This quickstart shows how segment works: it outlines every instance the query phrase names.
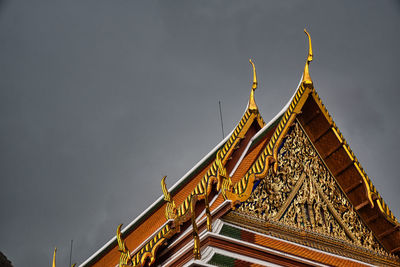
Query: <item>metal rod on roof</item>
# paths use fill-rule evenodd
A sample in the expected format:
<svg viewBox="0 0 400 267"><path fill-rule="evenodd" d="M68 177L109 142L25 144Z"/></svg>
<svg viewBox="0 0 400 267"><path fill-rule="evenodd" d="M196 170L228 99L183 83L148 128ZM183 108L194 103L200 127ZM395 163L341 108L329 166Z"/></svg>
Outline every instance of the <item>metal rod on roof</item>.
<svg viewBox="0 0 400 267"><path fill-rule="evenodd" d="M73 240L71 240L70 249L70 257L69 266L71 266L72 260L72 252L73 244Z"/></svg>
<svg viewBox="0 0 400 267"><path fill-rule="evenodd" d="M224 139L224 130L223 123L222 114L221 101L219 101L219 105L220 119L221 123L222 135L223 138L221 139Z"/></svg>

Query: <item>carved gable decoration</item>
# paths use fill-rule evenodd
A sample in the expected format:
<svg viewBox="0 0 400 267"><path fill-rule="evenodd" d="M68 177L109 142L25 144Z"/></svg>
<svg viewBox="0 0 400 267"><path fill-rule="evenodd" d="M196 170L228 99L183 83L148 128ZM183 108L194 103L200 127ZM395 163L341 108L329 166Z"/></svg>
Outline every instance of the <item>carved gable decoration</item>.
<svg viewBox="0 0 400 267"><path fill-rule="evenodd" d="M371 230L366 227L341 189L333 176L326 167L308 138L297 121L296 121L283 142L278 155L278 171L274 175L271 168L266 177L256 187L247 201L243 202L239 208L238 212L259 220L272 221L291 227L313 232L371 250L378 254L388 255L375 238Z"/></svg>

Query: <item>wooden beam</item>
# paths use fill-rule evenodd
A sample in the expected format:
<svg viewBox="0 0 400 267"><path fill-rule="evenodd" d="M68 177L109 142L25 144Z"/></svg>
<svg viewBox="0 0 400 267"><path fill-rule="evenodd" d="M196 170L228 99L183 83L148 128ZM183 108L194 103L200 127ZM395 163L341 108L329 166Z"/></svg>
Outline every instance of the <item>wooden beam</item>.
<svg viewBox="0 0 400 267"><path fill-rule="evenodd" d="M374 221L380 217L378 216L380 215L376 214L373 216L369 217L366 221L367 225L368 224Z"/></svg>
<svg viewBox="0 0 400 267"><path fill-rule="evenodd" d="M334 176L337 177L339 176L350 167L353 166L354 162L355 161L350 161L347 165L343 166L342 169L341 168L338 172L334 173Z"/></svg>
<svg viewBox="0 0 400 267"><path fill-rule="evenodd" d="M362 185L362 181L360 179L359 181L351 185L345 189L344 190L346 194L347 194L354 190L360 186Z"/></svg>
<svg viewBox="0 0 400 267"><path fill-rule="evenodd" d="M365 201L356 206L355 208L357 211L363 208L369 204L369 200L365 200Z"/></svg>
<svg viewBox="0 0 400 267"><path fill-rule="evenodd" d="M325 156L324 155L324 160L326 159L336 152L342 147L342 143L339 143L334 149Z"/></svg>
<svg viewBox="0 0 400 267"><path fill-rule="evenodd" d="M391 234L396 231L396 227L392 227L392 228L378 235L379 239L385 238L387 236Z"/></svg>
<svg viewBox="0 0 400 267"><path fill-rule="evenodd" d="M323 131L320 135L315 138L313 138L315 139L311 141L315 142L319 142L317 141L322 137L328 132L329 132L330 129L331 131L331 126L333 125L329 124L329 128L328 126L327 129Z"/></svg>
<svg viewBox="0 0 400 267"><path fill-rule="evenodd" d="M317 117L321 114L322 114L318 108L315 113L316 114L312 116L308 121L304 122L304 126L306 126Z"/></svg>

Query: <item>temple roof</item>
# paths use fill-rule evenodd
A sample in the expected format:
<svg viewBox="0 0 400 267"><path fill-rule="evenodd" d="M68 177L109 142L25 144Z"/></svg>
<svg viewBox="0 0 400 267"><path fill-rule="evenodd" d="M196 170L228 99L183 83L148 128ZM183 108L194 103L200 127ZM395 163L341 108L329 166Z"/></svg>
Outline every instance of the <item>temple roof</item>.
<svg viewBox="0 0 400 267"><path fill-rule="evenodd" d="M135 265L151 264L156 262L158 250L170 240L177 240L177 236L182 236L186 233L197 230L196 217L203 221L207 220L207 228L211 228L211 223L216 213L237 209L238 205L248 199L256 186L271 170L276 173L278 169L278 151L291 126L296 122L301 124L316 150L361 218L387 252L396 255L400 255L400 234L398 222L374 186L337 127L318 95L309 74L309 64L312 59L311 38L306 31L309 41L309 52L303 74L293 95L283 108L272 120L265 124L254 101L254 91L257 87L255 68L252 62L254 77L249 102L241 119L233 131L204 157L168 190L163 178L163 187L164 195L157 199L153 204L80 266L88 266L102 260L102 264L114 266L119 255L127 262L121 264L131 262ZM187 222L192 218L192 229ZM200 239L197 235L197 241L200 245Z"/></svg>

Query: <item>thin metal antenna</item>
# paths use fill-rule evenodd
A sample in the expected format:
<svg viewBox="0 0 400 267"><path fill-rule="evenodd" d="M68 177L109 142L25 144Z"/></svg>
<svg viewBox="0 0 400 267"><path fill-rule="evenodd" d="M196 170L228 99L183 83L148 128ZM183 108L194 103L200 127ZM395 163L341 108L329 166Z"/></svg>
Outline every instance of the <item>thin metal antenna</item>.
<svg viewBox="0 0 400 267"><path fill-rule="evenodd" d="M223 140L225 136L224 131L223 123L222 114L221 101L219 101L219 107L220 117L222 132L222 134Z"/></svg>
<svg viewBox="0 0 400 267"><path fill-rule="evenodd" d="M73 240L71 240L70 251L70 257L69 266L71 266L72 260L72 252L73 244Z"/></svg>

